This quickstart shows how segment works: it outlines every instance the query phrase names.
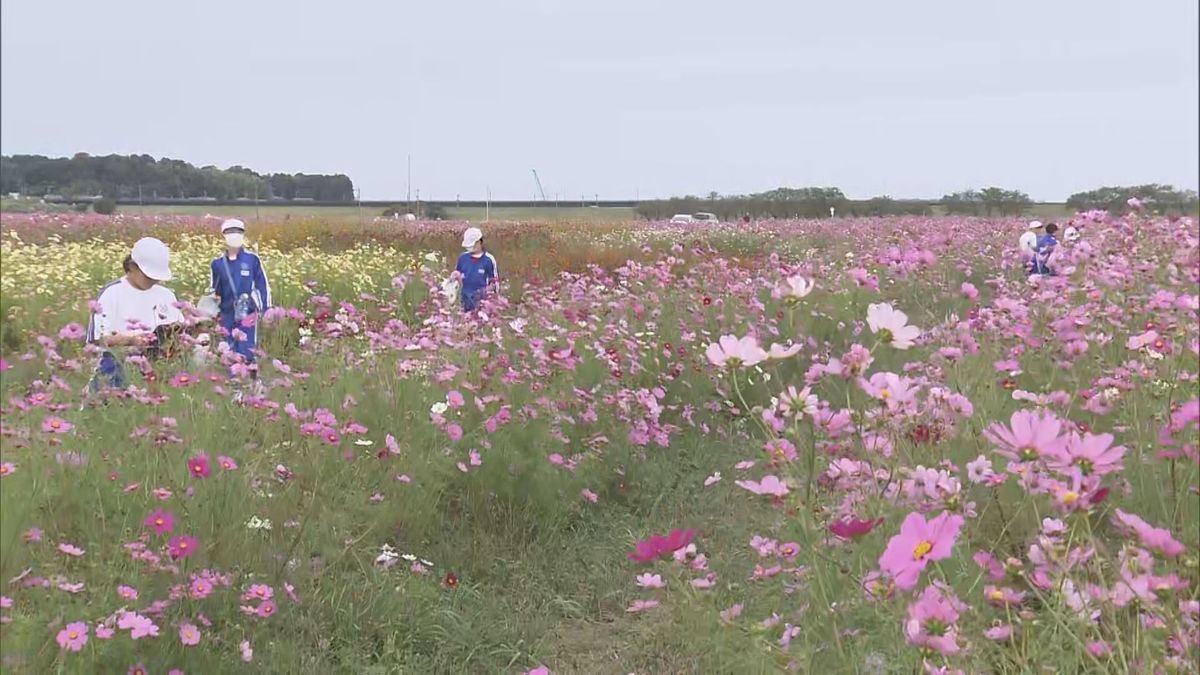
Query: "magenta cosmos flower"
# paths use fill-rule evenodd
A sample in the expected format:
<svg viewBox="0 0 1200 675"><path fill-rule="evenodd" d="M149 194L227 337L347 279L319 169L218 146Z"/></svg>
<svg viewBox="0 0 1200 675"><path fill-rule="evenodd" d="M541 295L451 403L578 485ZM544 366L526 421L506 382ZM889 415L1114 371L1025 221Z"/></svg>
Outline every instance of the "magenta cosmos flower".
<svg viewBox="0 0 1200 675"><path fill-rule="evenodd" d="M1060 436L1062 425L1061 421L1051 413L1044 411L1037 412L1022 410L1012 413L1009 428L996 422L983 431L983 435L995 445L998 453L1015 461L1024 462L1034 461L1040 458L1060 455L1066 439Z"/></svg>
<svg viewBox="0 0 1200 675"><path fill-rule="evenodd" d="M80 622L74 622L69 624L57 634L57 641L61 648L68 651L77 652L81 650L88 640L88 627L86 623Z"/></svg>
<svg viewBox="0 0 1200 675"><path fill-rule="evenodd" d="M174 522L173 512L164 511L160 508L157 508L147 516L144 522L145 526L153 531L158 535L168 534L173 532Z"/></svg>
<svg viewBox="0 0 1200 675"><path fill-rule="evenodd" d="M731 335L726 335L719 338L718 343L709 344L706 350L706 356L711 363L719 367L725 367L752 366L767 360L768 354L759 344L756 338L749 336L741 338Z"/></svg>
<svg viewBox="0 0 1200 675"><path fill-rule="evenodd" d="M671 554L675 551L688 545L695 536L695 530L690 528L686 530L675 529L668 535L653 534L649 537L638 542L634 552L626 554L630 560L643 563Z"/></svg>
<svg viewBox="0 0 1200 675"><path fill-rule="evenodd" d="M188 469L194 478L208 478L211 474L211 468L209 459L206 454L200 454L188 460Z"/></svg>
<svg viewBox="0 0 1200 675"><path fill-rule="evenodd" d="M899 533L890 540L879 561L880 568L894 579L899 589L908 590L915 586L921 573L929 562L948 558L964 521L962 516L945 512L928 521L920 513L912 512L903 521Z"/></svg>
<svg viewBox="0 0 1200 675"><path fill-rule="evenodd" d="M181 643L185 646L194 646L200 643L200 631L195 625L188 623L183 623L179 629L179 635Z"/></svg>
<svg viewBox="0 0 1200 675"><path fill-rule="evenodd" d="M904 350L912 346L921 333L919 328L908 325L908 317L904 312L894 309L889 303L869 304L867 316L867 323L873 333L877 334L883 343L888 344L897 349Z"/></svg>
<svg viewBox="0 0 1200 675"><path fill-rule="evenodd" d="M884 522L884 517L873 520L861 520L854 518L847 518L831 523L829 527L832 534L842 539L857 539L870 533L875 527Z"/></svg>
<svg viewBox="0 0 1200 675"><path fill-rule="evenodd" d="M179 535L171 538L168 543L169 552L172 559L177 560L186 558L193 554L197 548L198 542L195 538L189 535Z"/></svg>

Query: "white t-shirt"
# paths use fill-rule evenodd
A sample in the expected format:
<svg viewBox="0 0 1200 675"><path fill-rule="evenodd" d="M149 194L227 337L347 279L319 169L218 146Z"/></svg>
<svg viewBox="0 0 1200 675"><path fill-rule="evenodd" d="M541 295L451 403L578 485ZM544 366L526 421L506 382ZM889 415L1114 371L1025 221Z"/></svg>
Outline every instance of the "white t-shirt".
<svg viewBox="0 0 1200 675"><path fill-rule="evenodd" d="M1036 252L1037 244L1037 234L1027 229L1021 236L1019 240L1019 250L1032 254Z"/></svg>
<svg viewBox="0 0 1200 675"><path fill-rule="evenodd" d="M160 285L155 285L146 290L139 290L130 283L127 278L123 277L105 286L97 300L98 310L92 314L88 334L89 340L95 341L111 335L151 332L159 326L183 321L182 312L175 306L176 296L172 290Z"/></svg>

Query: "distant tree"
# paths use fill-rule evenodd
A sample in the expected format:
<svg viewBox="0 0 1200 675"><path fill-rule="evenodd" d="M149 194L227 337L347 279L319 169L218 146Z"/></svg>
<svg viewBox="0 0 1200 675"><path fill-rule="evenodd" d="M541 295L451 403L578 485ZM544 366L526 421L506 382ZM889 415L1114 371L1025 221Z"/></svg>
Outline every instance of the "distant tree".
<svg viewBox="0 0 1200 675"><path fill-rule="evenodd" d="M1067 206L1078 211L1100 209L1119 214L1128 208L1127 204L1129 199L1136 198L1142 202L1145 209L1153 213L1166 214L1195 214L1200 206L1200 200L1195 190L1183 190L1170 185L1156 184L1134 186L1110 186L1073 194L1067 200Z"/></svg>
<svg viewBox="0 0 1200 675"><path fill-rule="evenodd" d="M111 197L103 197L92 203L92 209L95 213L103 215L111 215L116 212L117 208L116 202Z"/></svg>
<svg viewBox="0 0 1200 675"><path fill-rule="evenodd" d="M979 191L973 189L944 195L942 199L942 206L949 215L979 215L983 208L983 198Z"/></svg>

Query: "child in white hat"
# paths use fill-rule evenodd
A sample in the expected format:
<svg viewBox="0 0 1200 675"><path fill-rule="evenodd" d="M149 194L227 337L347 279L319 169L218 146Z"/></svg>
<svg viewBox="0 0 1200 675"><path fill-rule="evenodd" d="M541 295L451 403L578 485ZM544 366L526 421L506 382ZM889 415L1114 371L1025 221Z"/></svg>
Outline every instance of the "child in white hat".
<svg viewBox="0 0 1200 675"><path fill-rule="evenodd" d="M234 352L248 363L254 363L256 354L258 320L262 313L271 306L270 290L265 269L259 257L244 248L246 227L243 221L229 218L222 223L221 230L225 245L225 252L211 263L212 289L219 302L219 324L227 342Z"/></svg>
<svg viewBox="0 0 1200 675"><path fill-rule="evenodd" d="M472 226L464 232L462 243L465 252L458 258L456 269L462 280L461 298L464 310L468 312L473 311L487 292L489 286L495 283L498 275L496 260L484 247L482 230Z"/></svg>

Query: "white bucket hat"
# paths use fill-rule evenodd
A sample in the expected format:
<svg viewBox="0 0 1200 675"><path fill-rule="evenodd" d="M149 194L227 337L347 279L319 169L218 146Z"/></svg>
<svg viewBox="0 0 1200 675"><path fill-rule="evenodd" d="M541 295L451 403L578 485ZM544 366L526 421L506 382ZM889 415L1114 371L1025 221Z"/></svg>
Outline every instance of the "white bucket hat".
<svg viewBox="0 0 1200 675"><path fill-rule="evenodd" d="M170 255L168 247L161 241L155 238L146 237L139 240L135 243L131 252L131 259L146 276L156 281L168 281L173 278L169 264Z"/></svg>
<svg viewBox="0 0 1200 675"><path fill-rule="evenodd" d="M1033 220L1028 223L1027 229L1031 231L1037 230L1043 228L1043 223L1037 220Z"/></svg>
<svg viewBox="0 0 1200 675"><path fill-rule="evenodd" d="M223 234L228 231L234 229L239 229L244 232L246 228L244 222L238 219L227 219L222 222L221 229L221 233Z"/></svg>
<svg viewBox="0 0 1200 675"><path fill-rule="evenodd" d="M463 249L472 249L483 237L483 233L479 228L471 227L464 232L462 243Z"/></svg>

